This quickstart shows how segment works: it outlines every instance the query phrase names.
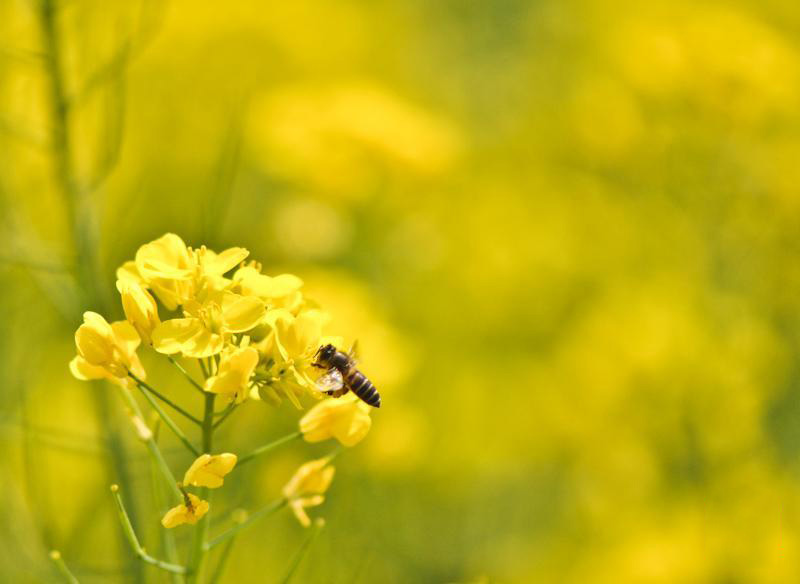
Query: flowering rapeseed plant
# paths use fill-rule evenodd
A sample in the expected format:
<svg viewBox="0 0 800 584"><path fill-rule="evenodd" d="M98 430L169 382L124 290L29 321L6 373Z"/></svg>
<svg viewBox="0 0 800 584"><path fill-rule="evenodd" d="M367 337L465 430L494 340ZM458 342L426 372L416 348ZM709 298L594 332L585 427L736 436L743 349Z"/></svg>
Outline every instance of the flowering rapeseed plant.
<svg viewBox="0 0 800 584"><path fill-rule="evenodd" d="M214 539L208 539L210 504L207 490L224 487L225 478L243 464L302 436L309 443L334 438L344 446L353 446L364 438L370 427L369 407L354 397L322 399L299 421L299 430L239 456L230 452L211 454L215 431L242 403L258 399L278 405L283 397L302 410L304 398L320 399L324 396L315 386L321 371L314 367L318 348L327 343L341 344L341 338L323 334L329 317L302 293L303 282L292 274L265 275L257 262L244 263L250 252L237 246L217 253L204 246L194 250L173 233L141 246L134 257L117 270L117 285L126 321L109 323L95 312L87 312L75 336L78 355L70 362L70 371L79 379L107 379L117 384L137 437L146 445L175 503L161 518L162 527L169 529L184 525L195 526L187 560L181 563L175 553L166 561L149 556L139 542L116 485L112 487L123 528L137 557L192 582L200 581L206 554L219 543L227 540L259 518L288 505L303 527L312 525L305 509L322 504L334 474L332 455L303 464L285 486L280 498ZM197 418L149 382L137 352L141 342L168 358L200 395L205 413ZM133 389L138 389L155 413L196 458L179 483L162 455L154 432L147 423ZM161 404L166 405L200 430L200 441L197 445ZM203 379L198 381L178 358L196 362ZM218 395L225 404L223 408L214 408Z"/></svg>

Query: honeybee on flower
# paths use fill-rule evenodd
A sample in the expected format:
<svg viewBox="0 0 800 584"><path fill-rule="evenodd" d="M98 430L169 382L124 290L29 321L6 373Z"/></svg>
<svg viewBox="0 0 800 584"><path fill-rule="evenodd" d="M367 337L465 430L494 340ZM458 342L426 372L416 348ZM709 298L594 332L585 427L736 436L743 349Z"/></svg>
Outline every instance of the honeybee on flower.
<svg viewBox="0 0 800 584"><path fill-rule="evenodd" d="M75 335L77 354L68 367L77 379L107 379L119 386L135 436L146 445L172 497L172 507L161 517L161 525L168 529L181 525L197 525L186 567L150 557L138 542L118 487L112 487L121 521L137 557L175 574L198 573L207 550L258 518L288 505L303 526L312 524L305 509L322 504L333 477L332 455L302 465L282 490L282 497L224 534L206 541L210 503L206 500L208 489L222 488L239 466L282 444L302 437L308 443L335 438L342 446L353 447L365 437L371 425L368 389L373 386L358 372L349 356L343 361L332 347L341 346L342 338L325 334L330 317L302 292L303 281L292 274L266 275L258 262L246 261L250 252L235 246L218 253L203 246L197 249L187 246L179 236L169 233L138 248L134 260L126 262L117 270L117 288L126 320L110 323L98 313L87 312ZM231 452L212 454L213 432L248 398L278 404L284 397L300 410L304 395L321 400L319 368L338 372L354 395L362 399L322 400L301 418L297 431L240 456ZM137 353L141 343L170 360L203 397L202 420L150 383ZM179 483L159 449L156 431L151 429L133 392L138 388L156 415L194 456L193 462ZM172 419L173 411L195 425L202 433L199 445ZM198 381L180 362L194 361L203 377ZM224 408L214 407L217 399L224 403Z"/></svg>

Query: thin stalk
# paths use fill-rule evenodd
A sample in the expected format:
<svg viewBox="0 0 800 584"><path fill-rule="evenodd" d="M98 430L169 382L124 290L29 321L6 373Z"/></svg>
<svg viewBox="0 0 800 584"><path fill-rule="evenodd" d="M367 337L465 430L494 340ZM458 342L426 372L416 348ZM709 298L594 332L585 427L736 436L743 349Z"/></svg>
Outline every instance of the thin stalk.
<svg viewBox="0 0 800 584"><path fill-rule="evenodd" d="M160 472L155 461L151 459L150 472L154 501L159 513L163 515L169 508L165 498L165 494L158 476ZM174 533L172 529L163 529L159 530L163 551L170 563L178 564L179 561ZM173 584L181 584L185 581L182 576L178 574L171 574L171 579ZM158 442L158 427L154 431L154 441Z"/></svg>
<svg viewBox="0 0 800 584"><path fill-rule="evenodd" d="M171 356L168 355L168 359L184 376L190 383L191 385L203 394L205 394L204 388L197 382L194 379L188 371L176 360Z"/></svg>
<svg viewBox="0 0 800 584"><path fill-rule="evenodd" d="M117 505L119 518L125 534L135 555L145 562L175 574L185 574L187 569L182 566L164 561L149 555L142 547L136 535L126 511L119 492L119 487L116 485L111 485L111 491Z"/></svg>
<svg viewBox="0 0 800 584"><path fill-rule="evenodd" d="M79 581L69 569L65 563L59 551L55 550L50 552L50 558L55 564L64 581L70 584L79 584Z"/></svg>
<svg viewBox="0 0 800 584"><path fill-rule="evenodd" d="M205 542L209 525L209 517L207 513L199 522L193 536L187 568L189 574L188 581L192 583L200 581L206 552ZM206 392L204 414L202 425L202 449L204 453L211 453L213 442L213 426L215 394ZM208 487L200 490L200 498L208 498Z"/></svg>
<svg viewBox="0 0 800 584"><path fill-rule="evenodd" d="M148 436L146 435L142 437L154 462L156 463L171 491L178 501L183 501L183 496L177 486L177 482L153 437L152 433ZM120 393L133 414L143 421L143 416L138 404L129 389L121 388Z"/></svg>
<svg viewBox="0 0 800 584"><path fill-rule="evenodd" d="M315 523L312 531L302 544L293 557L286 574L280 584L289 584L297 569L307 553L311 545L321 531L324 526L324 520L318 519Z"/></svg>
<svg viewBox="0 0 800 584"><path fill-rule="evenodd" d="M222 412L220 413L221 417L213 424L213 428L215 429L222 424L233 411L238 407L238 404L232 403Z"/></svg>
<svg viewBox="0 0 800 584"><path fill-rule="evenodd" d="M283 498L267 505L252 514L239 524L229 529L210 541L205 545L205 549L209 550L235 536L244 529L250 526L259 520L283 508L288 503L287 499Z"/></svg>
<svg viewBox="0 0 800 584"><path fill-rule="evenodd" d="M274 441L261 446L257 448L248 454L241 457L238 460L237 466L239 467L243 464L282 445L302 436L302 432L298 431L285 436Z"/></svg>
<svg viewBox="0 0 800 584"><path fill-rule="evenodd" d="M148 391L179 413L198 425L203 424L200 420L189 413L156 390L151 386L130 372L127 374L143 389Z"/></svg>
<svg viewBox="0 0 800 584"><path fill-rule="evenodd" d="M165 423L178 438L195 456L199 456L200 453L175 423L158 404L152 397L141 385L137 384L137 386L151 406Z"/></svg>
<svg viewBox="0 0 800 584"><path fill-rule="evenodd" d="M204 379L208 379L211 376L209 371L206 366L204 359L200 358L198 361L201 371L203 375Z"/></svg>
<svg viewBox="0 0 800 584"><path fill-rule="evenodd" d="M82 292L79 304L98 307L103 313L102 307L108 304L108 295L99 284L103 279L98 277L94 219L90 193L79 186L72 158L72 146L69 102L67 96L61 34L58 19L59 0L42 0L38 5L38 17L41 28L42 51L44 70L49 89L47 100L50 112L50 138L47 142L52 147L54 178L65 205L68 227L75 252L73 257L81 259L73 264L75 277ZM108 397L105 391L92 391L93 400L99 425L110 452L107 474L128 485L128 476L126 454L118 434L108 414ZM132 563L135 582L143 582L142 568L136 563ZM134 499L130 499L131 513L135 515ZM119 544L122 550L126 543L120 539Z"/></svg>
<svg viewBox="0 0 800 584"><path fill-rule="evenodd" d="M212 575L209 580L209 584L216 584L221 578L223 574L229 557L232 551L233 546L235 542L235 537L231 537L227 542L221 553Z"/></svg>

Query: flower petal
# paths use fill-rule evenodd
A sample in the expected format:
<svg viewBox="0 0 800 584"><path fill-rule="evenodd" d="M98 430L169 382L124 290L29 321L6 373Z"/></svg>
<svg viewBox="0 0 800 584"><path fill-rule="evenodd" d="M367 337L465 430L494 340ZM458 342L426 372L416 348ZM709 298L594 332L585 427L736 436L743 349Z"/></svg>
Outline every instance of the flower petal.
<svg viewBox="0 0 800 584"><path fill-rule="evenodd" d="M223 317L226 329L231 332L244 332L257 326L266 313L263 301L255 297L246 297L231 293L227 293L223 297L222 307Z"/></svg>
<svg viewBox="0 0 800 584"><path fill-rule="evenodd" d="M199 318L180 318L168 320L163 322L154 329L152 335L153 346L157 351L167 354L172 354L184 351L184 347L194 347L193 339L204 331L202 323Z"/></svg>

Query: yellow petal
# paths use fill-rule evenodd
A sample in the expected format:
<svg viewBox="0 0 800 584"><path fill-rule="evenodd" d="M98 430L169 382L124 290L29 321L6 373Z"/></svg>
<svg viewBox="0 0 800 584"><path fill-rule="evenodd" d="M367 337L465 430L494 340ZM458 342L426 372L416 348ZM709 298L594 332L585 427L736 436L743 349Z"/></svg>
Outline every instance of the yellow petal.
<svg viewBox="0 0 800 584"><path fill-rule="evenodd" d="M218 254L211 252L207 254L203 262L203 267L206 272L212 275L220 276L229 271L238 265L249 255L249 251L243 248L238 247L234 247L225 250Z"/></svg>
<svg viewBox="0 0 800 584"><path fill-rule="evenodd" d="M120 293L124 312L128 321L132 324L139 334L147 343L151 343L151 332L160 322L156 302L147 290L139 283L122 280L117 280L117 288Z"/></svg>
<svg viewBox="0 0 800 584"><path fill-rule="evenodd" d="M367 434L371 426L371 420L368 406L356 398L343 397L345 398L323 400L314 406L299 422L300 431L303 432L304 438L307 442L318 442L334 437L344 446L351 447L361 441Z"/></svg>
<svg viewBox="0 0 800 584"><path fill-rule="evenodd" d="M257 326L265 314L265 307L263 301L255 297L248 297L229 293L224 295L222 305L223 317L226 329L231 332L244 332Z"/></svg>
<svg viewBox="0 0 800 584"><path fill-rule="evenodd" d="M121 267L117 269L116 274L117 280L126 282L130 282L144 285L144 281L137 269L134 261L126 261Z"/></svg>
<svg viewBox="0 0 800 584"><path fill-rule="evenodd" d="M135 262L139 274L148 282L152 279L186 279L191 277L194 271L193 261L183 240L175 234L168 233L156 240L140 247L136 254Z"/></svg>
<svg viewBox="0 0 800 584"><path fill-rule="evenodd" d="M186 342L182 350L185 356L195 358L205 358L219 353L223 350L225 338L222 335L213 333L207 329L201 328L198 334Z"/></svg>
<svg viewBox="0 0 800 584"><path fill-rule="evenodd" d="M202 487L216 488L223 485L223 477L229 473L234 467L237 461L236 455L229 453L224 453L219 455L204 454L197 458L185 474L184 479L184 484Z"/></svg>
<svg viewBox="0 0 800 584"><path fill-rule="evenodd" d="M73 376L80 380L91 380L106 379L111 375L103 367L91 365L82 356L76 356L69 362L69 369Z"/></svg>
<svg viewBox="0 0 800 584"><path fill-rule="evenodd" d="M75 341L79 354L85 358L91 365L103 365L109 363L113 360L114 348L113 332L111 327L101 315L87 311L84 315L84 322L75 333Z"/></svg>
<svg viewBox="0 0 800 584"><path fill-rule="evenodd" d="M193 339L205 330L199 318L180 318L165 321L154 328L152 335L153 347L159 352L167 354L172 354L183 351L186 346L194 347Z"/></svg>

